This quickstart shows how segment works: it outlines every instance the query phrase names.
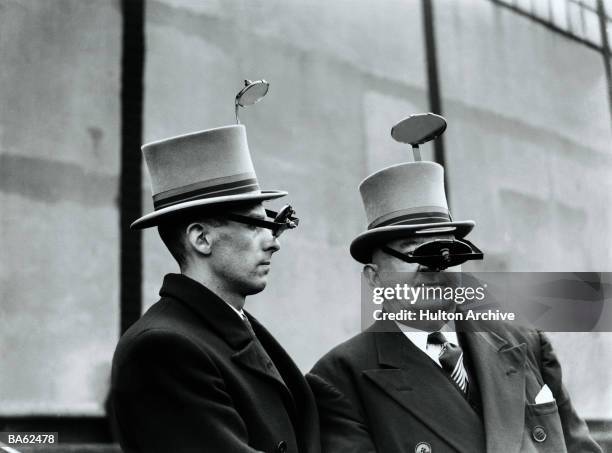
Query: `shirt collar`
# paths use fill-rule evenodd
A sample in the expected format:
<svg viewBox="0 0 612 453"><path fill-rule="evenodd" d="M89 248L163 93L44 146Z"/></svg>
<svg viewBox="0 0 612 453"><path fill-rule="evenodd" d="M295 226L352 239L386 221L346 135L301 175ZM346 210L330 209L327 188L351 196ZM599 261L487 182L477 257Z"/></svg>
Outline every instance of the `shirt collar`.
<svg viewBox="0 0 612 453"><path fill-rule="evenodd" d="M420 330L403 324L396 321L398 327L411 342L421 350L425 352L427 349L427 339L430 332ZM458 341L454 321L448 321L440 330L449 342L458 345Z"/></svg>
<svg viewBox="0 0 612 453"><path fill-rule="evenodd" d="M224 300L224 302L240 317L243 321L247 318L246 317L242 308L239 310L237 309L232 305Z"/></svg>

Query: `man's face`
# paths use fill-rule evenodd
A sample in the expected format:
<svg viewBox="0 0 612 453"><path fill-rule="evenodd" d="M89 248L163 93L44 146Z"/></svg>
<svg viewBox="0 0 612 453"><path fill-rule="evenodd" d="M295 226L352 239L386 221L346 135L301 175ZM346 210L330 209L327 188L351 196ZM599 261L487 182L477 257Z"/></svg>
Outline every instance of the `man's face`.
<svg viewBox="0 0 612 453"><path fill-rule="evenodd" d="M407 263L384 252L379 247L373 251L372 262L378 282L377 286L394 286L398 283L402 285L406 284L413 287L428 286L448 286L456 284L456 280L450 272L461 272L461 265L456 266L437 272L417 263ZM454 240L453 235L430 235L426 236L417 236L391 241L384 245L405 254L411 253L423 243L438 239ZM422 299L411 305L391 302L386 308L395 312L399 309L418 310L449 310L454 309L454 302L442 299L430 299L426 300Z"/></svg>
<svg viewBox="0 0 612 453"><path fill-rule="evenodd" d="M211 269L227 290L245 296L255 294L263 290L266 286L273 253L280 249L280 243L272 234L271 230L238 222L227 220L224 224L214 227L214 240L210 257ZM260 203L250 208L233 209L232 212L246 216L267 220L265 210Z"/></svg>

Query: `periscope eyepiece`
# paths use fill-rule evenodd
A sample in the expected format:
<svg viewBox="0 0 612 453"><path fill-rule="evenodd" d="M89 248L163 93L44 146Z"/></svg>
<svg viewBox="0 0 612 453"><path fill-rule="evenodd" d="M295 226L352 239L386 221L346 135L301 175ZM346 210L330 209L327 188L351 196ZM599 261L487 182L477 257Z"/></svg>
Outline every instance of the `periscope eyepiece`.
<svg viewBox="0 0 612 453"><path fill-rule="evenodd" d="M415 250L409 253L404 253L387 246L383 246L381 250L389 255L408 263L417 263L436 271L440 271L450 267L459 265L469 260L482 260L484 255L481 250L468 240L464 239L458 240L437 239L420 244Z"/></svg>

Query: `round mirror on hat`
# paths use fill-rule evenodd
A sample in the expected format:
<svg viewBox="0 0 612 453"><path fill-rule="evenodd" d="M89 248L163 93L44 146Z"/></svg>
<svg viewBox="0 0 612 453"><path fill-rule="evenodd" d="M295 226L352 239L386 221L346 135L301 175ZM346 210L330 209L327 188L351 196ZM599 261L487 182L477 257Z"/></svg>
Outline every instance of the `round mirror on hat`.
<svg viewBox="0 0 612 453"><path fill-rule="evenodd" d="M245 80L245 85L236 96L235 101L235 109L236 123L240 125L239 114L239 107L244 107L252 105L260 101L267 93L269 89L269 83L265 80L256 80L258 81Z"/></svg>
<svg viewBox="0 0 612 453"><path fill-rule="evenodd" d="M413 150L415 161L421 161L419 146L440 136L445 130L447 126L446 120L442 116L431 113L425 113L412 115L402 120L392 127L391 131L391 135L393 139L401 143L411 144Z"/></svg>

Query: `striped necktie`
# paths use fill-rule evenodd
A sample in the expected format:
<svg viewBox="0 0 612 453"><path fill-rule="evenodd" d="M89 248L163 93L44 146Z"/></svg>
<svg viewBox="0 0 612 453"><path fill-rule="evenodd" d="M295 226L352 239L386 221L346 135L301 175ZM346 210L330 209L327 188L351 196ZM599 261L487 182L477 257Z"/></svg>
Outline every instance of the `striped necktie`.
<svg viewBox="0 0 612 453"><path fill-rule="evenodd" d="M467 395L469 380L463 361L463 352L459 346L449 342L440 331L436 331L428 334L428 344L441 346L441 350L439 354L439 361L442 368L461 392L465 395Z"/></svg>

